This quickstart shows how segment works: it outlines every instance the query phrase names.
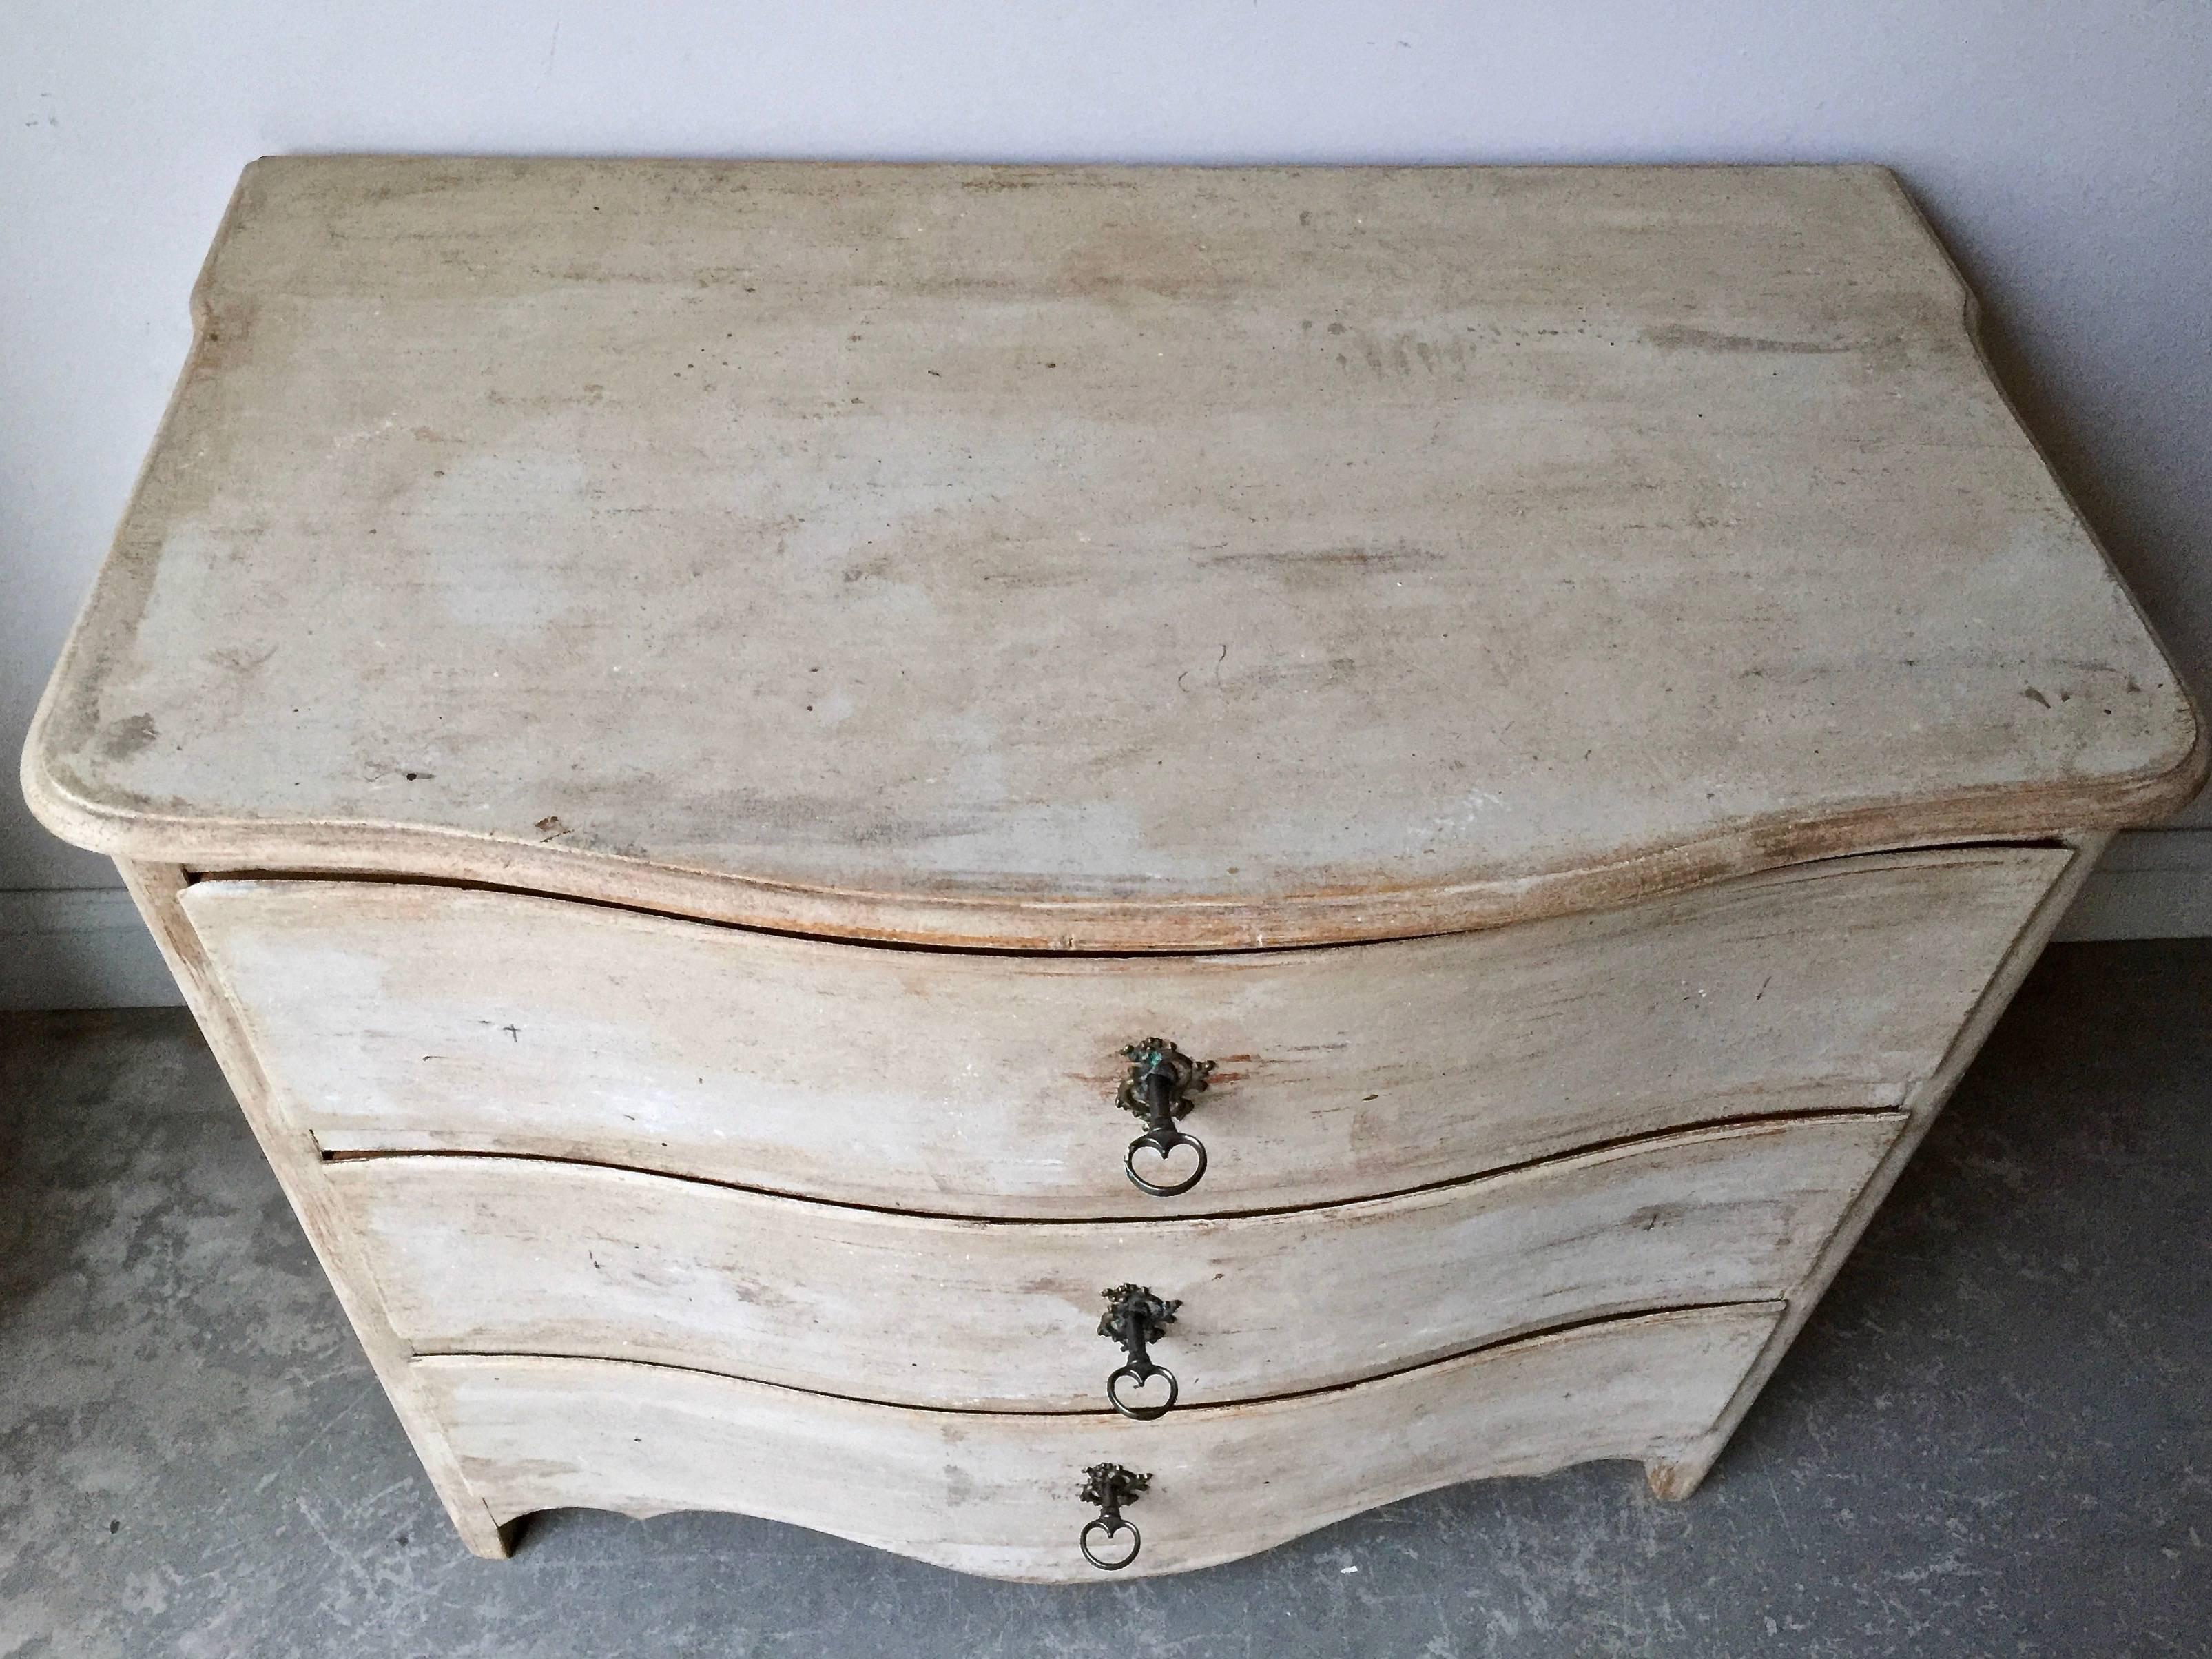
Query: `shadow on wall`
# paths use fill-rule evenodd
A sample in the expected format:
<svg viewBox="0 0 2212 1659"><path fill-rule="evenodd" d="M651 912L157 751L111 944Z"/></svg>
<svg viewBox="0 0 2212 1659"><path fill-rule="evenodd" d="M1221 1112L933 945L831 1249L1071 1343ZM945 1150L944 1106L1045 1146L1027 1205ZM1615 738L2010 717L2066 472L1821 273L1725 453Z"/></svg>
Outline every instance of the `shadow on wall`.
<svg viewBox="0 0 2212 1659"><path fill-rule="evenodd" d="M178 1006L183 1000L126 891L116 887L0 891L0 1011Z"/></svg>

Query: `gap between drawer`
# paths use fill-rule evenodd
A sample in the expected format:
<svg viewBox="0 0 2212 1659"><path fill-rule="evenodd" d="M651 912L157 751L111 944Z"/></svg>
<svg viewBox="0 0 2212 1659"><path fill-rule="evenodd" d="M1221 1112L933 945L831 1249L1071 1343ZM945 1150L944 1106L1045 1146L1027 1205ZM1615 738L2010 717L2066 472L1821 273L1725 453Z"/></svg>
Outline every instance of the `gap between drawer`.
<svg viewBox="0 0 2212 1659"><path fill-rule="evenodd" d="M1118 1215L1035 1217L937 1211L910 1206L867 1204L606 1160L538 1153L439 1147L328 1150L317 1146L322 1163L333 1165L398 1158L496 1160L611 1170L694 1186L746 1193L769 1199L897 1217L981 1225L1042 1226L1143 1225L1151 1221L1200 1222L1290 1214L1304 1211L1348 1208L1535 1172L1638 1147L1700 1136L1768 1129L1782 1132L1795 1123L1891 1120L1900 1131L1911 1115L1902 1106L1844 1110L1797 1110L1704 1120L1647 1133L1618 1137L1457 1176L1320 1203L1261 1206L1231 1210L1175 1212L1155 1217Z"/></svg>
<svg viewBox="0 0 2212 1659"><path fill-rule="evenodd" d="M1346 1382L1178 1408L1174 1416L1184 1422L1232 1414L1256 1407L1317 1400L1467 1362L1474 1357L1600 1328L1653 1318L1734 1310L1759 1310L1778 1321L1789 1306L1787 1299L1753 1298L1750 1300L1660 1304L1518 1331L1510 1335ZM741 1373L614 1356L533 1352L432 1349L412 1352L409 1363L464 1361L493 1364L520 1360L574 1364L615 1364L666 1374L694 1376L894 1412L963 1419L1095 1419L1109 1423L1126 1421L1109 1410L1054 1408L1017 1412L1002 1407L953 1407L888 1401L752 1377Z"/></svg>

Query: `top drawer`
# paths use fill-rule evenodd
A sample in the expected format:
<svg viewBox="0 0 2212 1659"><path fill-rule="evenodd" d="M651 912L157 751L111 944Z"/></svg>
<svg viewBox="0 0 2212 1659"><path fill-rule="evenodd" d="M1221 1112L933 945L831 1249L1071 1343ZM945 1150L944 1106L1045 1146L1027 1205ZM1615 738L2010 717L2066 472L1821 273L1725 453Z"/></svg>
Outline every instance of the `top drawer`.
<svg viewBox="0 0 2212 1659"><path fill-rule="evenodd" d="M1894 1108L1934 1069L2013 938L2071 855L2054 848L1995 847L1833 860L1602 912L1474 933L1334 948L1179 958L953 953L818 942L507 892L378 881L201 880L182 902L245 1018L277 1105L331 1152L462 1150L596 1160L868 1206L957 1215L1099 1218L1238 1211L1340 1201L1455 1178L1627 1136L1767 1113ZM1218 1067L1185 1126L1207 1143L1211 1168L1190 1194L1164 1200L1137 1192L1121 1170L1137 1121L1113 1105L1127 1045L1155 1034Z"/></svg>

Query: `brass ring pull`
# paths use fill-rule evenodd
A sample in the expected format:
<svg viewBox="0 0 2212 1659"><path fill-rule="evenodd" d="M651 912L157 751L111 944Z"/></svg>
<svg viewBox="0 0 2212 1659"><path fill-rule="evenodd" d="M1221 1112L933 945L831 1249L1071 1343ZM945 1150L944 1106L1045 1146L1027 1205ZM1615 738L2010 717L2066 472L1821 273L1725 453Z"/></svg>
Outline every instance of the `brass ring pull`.
<svg viewBox="0 0 2212 1659"><path fill-rule="evenodd" d="M1106 1389L1109 1402L1123 1415L1139 1421L1154 1421L1173 1408L1179 1396L1179 1382L1172 1371L1150 1359L1149 1344L1160 1340L1175 1320L1182 1302L1158 1297L1148 1288L1130 1282L1102 1292L1109 1305L1098 1327L1098 1333L1121 1346L1128 1361L1108 1376ZM1167 1380L1167 1397L1163 1403L1144 1404L1124 1400L1120 1390L1125 1380L1139 1389L1158 1377Z"/></svg>
<svg viewBox="0 0 2212 1659"><path fill-rule="evenodd" d="M1106 1392L1111 1404L1123 1415L1139 1421L1157 1420L1173 1408L1179 1395L1179 1384L1174 1373L1165 1367L1148 1363L1141 1366L1134 1362L1124 1365L1109 1376ZM1124 1378L1140 1389L1155 1379L1165 1379L1169 1394L1164 1402L1151 1406L1133 1404L1123 1399L1118 1390Z"/></svg>
<svg viewBox="0 0 2212 1659"><path fill-rule="evenodd" d="M1202 1141L1169 1125L1162 1129L1149 1131L1131 1142L1125 1160L1125 1170L1130 1181L1142 1191L1155 1197L1172 1197L1191 1190L1203 1176L1206 1165L1206 1152ZM1188 1147L1195 1151L1195 1167L1184 1180L1164 1185L1146 1178L1135 1168L1138 1152L1148 1149L1158 1154L1164 1167L1172 1153L1180 1147Z"/></svg>
<svg viewBox="0 0 2212 1659"><path fill-rule="evenodd" d="M1085 1559L1096 1567L1107 1571L1117 1571L1133 1563L1141 1548L1141 1534L1134 1524L1117 1516L1110 1520L1104 1517L1095 1518L1086 1524L1079 1536L1079 1547ZM1123 1531L1129 1534L1130 1541L1127 1554L1117 1559L1103 1559L1092 1547L1091 1539L1094 1532L1109 1541Z"/></svg>
<svg viewBox="0 0 2212 1659"><path fill-rule="evenodd" d="M1136 1474L1118 1464L1105 1462L1087 1468L1085 1483L1079 1494L1081 1502L1097 1505L1101 1513L1085 1524L1079 1535L1079 1549L1090 1564L1103 1571L1117 1571L1134 1562L1141 1547L1141 1535L1135 1525L1120 1513L1124 1505L1134 1503L1148 1486L1151 1475ZM1093 1547L1093 1534L1108 1544L1125 1532L1130 1539L1127 1553L1116 1558L1101 1555Z"/></svg>
<svg viewBox="0 0 2212 1659"><path fill-rule="evenodd" d="M1129 1073L1116 1092L1116 1105L1146 1121L1146 1130L1131 1142L1125 1158L1125 1171L1132 1183L1150 1195L1170 1198L1191 1190L1205 1175L1207 1159L1204 1144L1179 1128L1175 1121L1192 1109L1192 1097L1206 1090L1214 1063L1193 1061L1171 1042L1154 1036L1121 1051L1131 1062ZM1155 1182L1139 1173L1136 1162L1139 1152L1149 1150L1160 1158L1163 1176L1170 1156L1185 1146L1195 1152L1195 1166L1188 1176L1176 1182Z"/></svg>

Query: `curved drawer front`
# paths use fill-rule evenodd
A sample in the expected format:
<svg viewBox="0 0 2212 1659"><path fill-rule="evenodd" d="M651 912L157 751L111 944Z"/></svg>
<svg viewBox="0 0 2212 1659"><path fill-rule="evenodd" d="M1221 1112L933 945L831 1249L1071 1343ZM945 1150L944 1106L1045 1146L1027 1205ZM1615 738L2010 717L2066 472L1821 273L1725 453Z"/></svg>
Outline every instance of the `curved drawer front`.
<svg viewBox="0 0 2212 1659"><path fill-rule="evenodd" d="M276 1103L330 1151L422 1149L514 1152L649 1168L857 1204L946 1214L1091 1217L1214 1213L1322 1203L1396 1191L1678 1126L1778 1112L1893 1108L1934 1070L2002 953L2069 854L2045 848L1993 848L1835 860L1603 913L1479 933L1340 948L1197 957L1046 957L904 951L801 940L505 892L370 882L202 880L182 902L245 1018ZM1136 1121L1112 1105L1127 1045L1156 1034L1218 1067L1185 1126L1207 1143L1212 1167L1191 1194L1165 1201L1137 1193L1121 1170Z"/></svg>
<svg viewBox="0 0 2212 1659"><path fill-rule="evenodd" d="M457 1357L418 1360L413 1367L473 1489L501 1522L544 1508L592 1506L643 1516L684 1509L729 1509L811 1527L972 1573L1047 1583L1097 1578L1075 1548L1088 1510L1076 1498L1086 1467L1110 1460L1151 1476L1149 1489L1127 1514L1144 1534L1132 1577L1187 1570L1248 1555L1372 1506L1465 1479L1534 1474L1594 1458L1671 1458L1715 1421L1780 1315L1769 1304L1679 1311L1581 1327L1340 1390L1264 1404L1190 1412L1144 1425L1110 1416L939 1413L859 1402L646 1365L588 1360Z"/></svg>
<svg viewBox="0 0 2212 1659"><path fill-rule="evenodd" d="M335 1164L331 1185L362 1240L395 1328L416 1352L554 1354L653 1361L867 1399L934 1407L1042 1411L1097 1410L1122 1351L1098 1332L1107 1289L1134 1282L1182 1307L1152 1355L1180 1379L1183 1407L1307 1391L1407 1368L1533 1330L1657 1307L1783 1297L1790 1292L1902 1124L1899 1115L1884 1114L1694 1131L1391 1199L1263 1216L1137 1222L1026 1224L918 1218L822 1205L624 1171L528 1160L399 1156Z"/></svg>

